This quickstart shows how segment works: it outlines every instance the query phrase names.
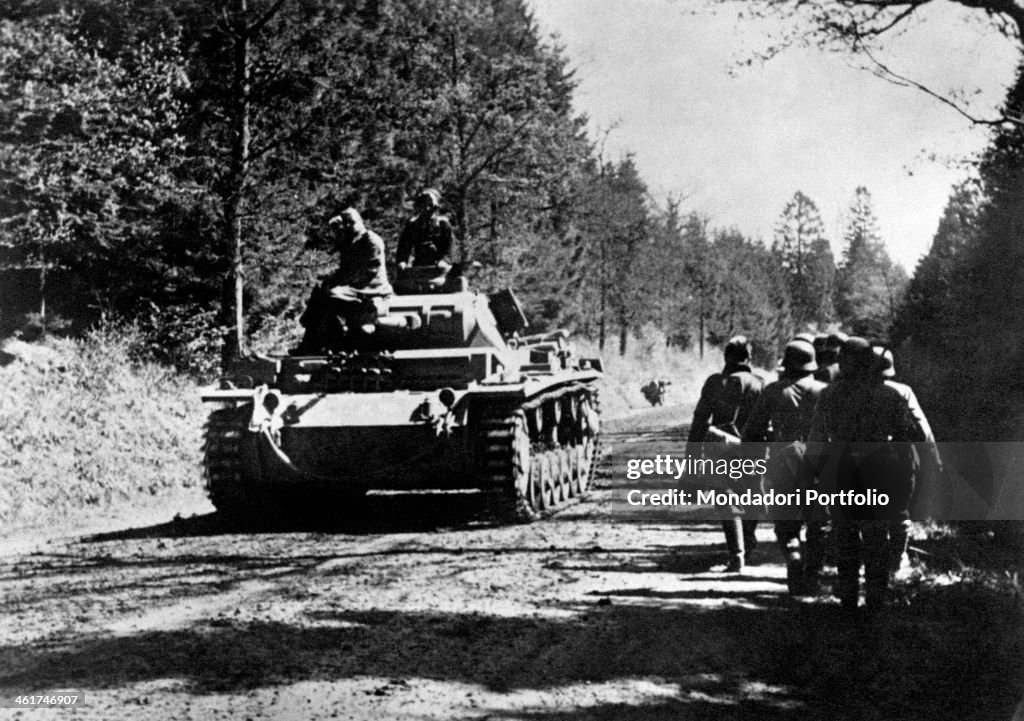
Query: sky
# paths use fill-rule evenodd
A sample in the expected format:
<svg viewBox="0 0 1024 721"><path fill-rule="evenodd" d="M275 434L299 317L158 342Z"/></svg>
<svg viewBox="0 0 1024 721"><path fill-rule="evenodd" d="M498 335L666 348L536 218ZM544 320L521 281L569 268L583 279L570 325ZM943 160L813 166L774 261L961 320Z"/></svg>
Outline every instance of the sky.
<svg viewBox="0 0 1024 721"><path fill-rule="evenodd" d="M778 27L767 21L738 21L729 5L713 13L705 0L530 0L543 33L556 36L579 80L575 106L590 119L591 138L600 143L605 160L617 160L631 153L654 198L683 197L682 210L707 214L713 227L732 227L768 243L785 205L798 189L817 203L835 253L841 252L843 227L857 186L864 185L872 195L881 233L891 256L910 272L929 247L953 185L968 177L965 164L985 147L990 133L919 90L895 86L856 66L856 61L840 54L793 48L766 62L743 63L769 44L769 33ZM939 1L901 36L889 42L880 58L890 67L939 91L962 89L971 93L972 112L989 118L999 105L1012 78L1018 56L1016 47L973 15L951 3Z"/></svg>

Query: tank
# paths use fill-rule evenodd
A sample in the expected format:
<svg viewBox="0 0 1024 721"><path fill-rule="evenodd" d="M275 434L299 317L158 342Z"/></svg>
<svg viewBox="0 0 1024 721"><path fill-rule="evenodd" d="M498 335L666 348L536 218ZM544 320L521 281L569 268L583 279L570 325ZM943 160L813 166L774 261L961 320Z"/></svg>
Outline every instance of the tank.
<svg viewBox="0 0 1024 721"><path fill-rule="evenodd" d="M473 489L492 492L500 521L530 522L588 491L598 456L600 359L578 358L564 331L522 336L528 325L512 291L487 295L425 283L408 280L395 286L399 294L378 302L372 327L357 341L321 355L256 355L240 360L221 381L220 388L203 393L203 400L220 406L211 412L205 433L204 466L209 497L221 513L250 520L285 511L351 512L370 489L399 491Z"/></svg>

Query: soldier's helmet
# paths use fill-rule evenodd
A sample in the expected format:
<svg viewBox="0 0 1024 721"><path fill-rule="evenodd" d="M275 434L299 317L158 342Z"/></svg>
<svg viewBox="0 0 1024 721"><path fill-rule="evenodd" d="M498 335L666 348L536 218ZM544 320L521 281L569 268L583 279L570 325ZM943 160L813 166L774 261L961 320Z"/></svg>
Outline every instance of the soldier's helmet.
<svg viewBox="0 0 1024 721"><path fill-rule="evenodd" d="M840 331L831 332L826 338L825 343L825 347L837 350L841 350L849 338L846 334Z"/></svg>
<svg viewBox="0 0 1024 721"><path fill-rule="evenodd" d="M895 377L894 358L892 351L890 349L877 346L873 348L876 358L876 367L883 378L891 378Z"/></svg>
<svg viewBox="0 0 1024 721"><path fill-rule="evenodd" d="M812 372L818 368L815 351L812 343L798 336L786 345L782 361L783 370L793 373L800 372Z"/></svg>
<svg viewBox="0 0 1024 721"><path fill-rule="evenodd" d="M428 208L440 208L441 204L441 195L439 191L433 188L427 188L422 190L416 195L415 204L417 207Z"/></svg>
<svg viewBox="0 0 1024 721"><path fill-rule="evenodd" d="M842 376L847 378L856 377L862 377L870 373L874 365L876 356L870 343L865 339L858 337L851 337L843 345L839 357L839 365Z"/></svg>
<svg viewBox="0 0 1024 721"><path fill-rule="evenodd" d="M737 335L730 339L725 346L724 350L724 354L726 362L733 362L742 363L749 360L751 352L750 344L745 335Z"/></svg>

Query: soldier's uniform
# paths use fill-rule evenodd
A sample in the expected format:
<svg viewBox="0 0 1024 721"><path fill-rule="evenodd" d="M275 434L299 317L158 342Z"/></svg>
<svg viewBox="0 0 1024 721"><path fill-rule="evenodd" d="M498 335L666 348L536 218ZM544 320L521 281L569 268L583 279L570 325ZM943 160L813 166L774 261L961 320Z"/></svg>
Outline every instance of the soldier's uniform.
<svg viewBox="0 0 1024 721"><path fill-rule="evenodd" d="M713 457L726 451L724 445L711 442L708 433L711 425L738 439L762 390L763 384L760 378L754 374L747 362L750 354L749 345L744 335L729 340L725 348L725 365L722 371L709 376L702 387L701 395L695 410L688 438L687 455ZM743 520L738 513L728 513L734 517L722 521L729 555L728 570L739 573L743 570L747 553L756 543L755 534L757 519Z"/></svg>
<svg viewBox="0 0 1024 721"><path fill-rule="evenodd" d="M895 381L894 357L891 350L875 346L874 350L878 367L878 378L901 395L907 403L914 426L914 439L921 465L919 481L929 482L937 482L942 472L942 463L931 427L917 398L910 386ZM895 573L900 569L905 557L909 539L911 521L907 518L892 522L889 531L890 553L890 572ZM919 490L919 482L915 487L915 495Z"/></svg>
<svg viewBox="0 0 1024 721"><path fill-rule="evenodd" d="M888 505L832 505L833 531L837 543L838 595L844 608L856 608L858 603L860 564L864 564L868 608L879 608L884 604L890 583L892 551L888 532L893 524L907 520L918 464L912 442L921 439L907 400L899 389L878 380L874 353L869 343L861 338L851 338L844 345L840 355L841 377L822 391L808 438L807 472L820 477L825 491L865 493L870 489L889 497Z"/></svg>
<svg viewBox="0 0 1024 721"><path fill-rule="evenodd" d="M419 212L408 221L401 234L396 254L396 262L400 265L431 266L443 263L450 265L454 233L449 219L438 213L440 202L440 195L436 190L428 189L419 194L416 201Z"/></svg>
<svg viewBox="0 0 1024 721"><path fill-rule="evenodd" d="M743 431L743 440L750 442L771 442L766 479L769 487L780 493L792 493L798 486L801 466L816 404L825 384L813 378L812 373L817 368L813 345L805 339L798 338L787 344L783 359L783 373L779 380L768 385L761 394ZM803 524L801 520L789 518L776 520L774 527L777 541L787 560L787 579L790 592L794 595L817 591L824 562L824 547L828 520L820 515L813 518L807 515L807 543L801 548L800 535ZM782 508L782 515L793 514L796 509Z"/></svg>
<svg viewBox="0 0 1024 721"><path fill-rule="evenodd" d="M314 290L300 319L306 332L301 344L294 352L299 354L320 352L324 347L334 345L356 328L365 327L372 330L372 322L376 316L374 300L389 297L393 292L387 277L385 262L385 245L379 235L367 229L356 211L350 208L331 219L330 224L336 235L336 249L339 254L338 268L324 279Z"/></svg>

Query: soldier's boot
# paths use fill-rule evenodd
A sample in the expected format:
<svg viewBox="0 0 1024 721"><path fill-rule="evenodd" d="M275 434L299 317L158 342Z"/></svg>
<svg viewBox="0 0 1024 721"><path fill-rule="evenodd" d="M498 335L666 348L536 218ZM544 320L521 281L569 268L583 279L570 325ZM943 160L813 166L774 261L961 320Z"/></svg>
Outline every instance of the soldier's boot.
<svg viewBox="0 0 1024 721"><path fill-rule="evenodd" d="M891 545L889 541L889 528L887 522L873 521L864 524L863 532L864 538L865 591L866 605L870 611L877 611L884 608L888 599L891 580Z"/></svg>
<svg viewBox="0 0 1024 721"><path fill-rule="evenodd" d="M729 554L726 570L731 573L743 573L745 566L745 546L741 519L732 519L730 520L722 521L722 525Z"/></svg>
<svg viewBox="0 0 1024 721"><path fill-rule="evenodd" d="M828 533L828 527L823 523L815 521L808 523L806 534L807 538L804 555L805 562L804 573L805 591L810 595L816 595L821 592L825 561L825 556Z"/></svg>
<svg viewBox="0 0 1024 721"><path fill-rule="evenodd" d="M749 559L752 552L757 548L758 544L756 533L758 522L753 520L743 520L741 524L744 542L746 557Z"/></svg>
<svg viewBox="0 0 1024 721"><path fill-rule="evenodd" d="M837 577L836 593L843 608L847 610L854 610L858 607L859 599L859 585L861 545L860 530L857 524L852 522L842 522L836 524L833 530L836 537L836 555L838 578Z"/></svg>
<svg viewBox="0 0 1024 721"><path fill-rule="evenodd" d="M890 573L897 578L901 578L909 569L910 564L907 552L911 522L909 520L892 522L889 529L889 563Z"/></svg>
<svg viewBox="0 0 1024 721"><path fill-rule="evenodd" d="M787 588L790 595L795 596L800 596L805 595L806 588L804 580L804 561L799 546L787 548L786 559L787 581Z"/></svg>

